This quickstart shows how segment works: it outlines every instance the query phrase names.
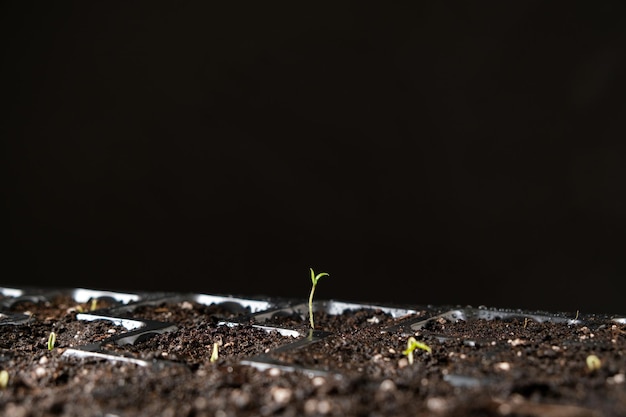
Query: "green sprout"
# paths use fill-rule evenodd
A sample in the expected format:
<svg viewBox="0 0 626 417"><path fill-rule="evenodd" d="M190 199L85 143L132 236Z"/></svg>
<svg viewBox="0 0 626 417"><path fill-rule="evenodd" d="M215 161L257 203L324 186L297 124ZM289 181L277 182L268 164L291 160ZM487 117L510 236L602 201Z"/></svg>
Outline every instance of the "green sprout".
<svg viewBox="0 0 626 417"><path fill-rule="evenodd" d="M322 276L329 276L329 274L327 273L323 273L315 274L313 269L311 268L310 267L312 286L309 298L309 314L311 330L315 328L314 324L313 311L313 304L312 306L314 292L318 281Z"/></svg>
<svg viewBox="0 0 626 417"><path fill-rule="evenodd" d="M49 351L53 350L56 340L56 336L55 332L51 332L48 339L47 343L47 347Z"/></svg>
<svg viewBox="0 0 626 417"><path fill-rule="evenodd" d="M431 348L427 345L423 343L418 342L414 337L410 336L407 342L407 348L401 353L408 357L409 364L413 364L414 360L413 351L418 348L426 351L431 354Z"/></svg>
<svg viewBox="0 0 626 417"><path fill-rule="evenodd" d="M210 362L213 363L217 361L219 357L218 349L219 344L218 342L214 342L211 355L210 358Z"/></svg>

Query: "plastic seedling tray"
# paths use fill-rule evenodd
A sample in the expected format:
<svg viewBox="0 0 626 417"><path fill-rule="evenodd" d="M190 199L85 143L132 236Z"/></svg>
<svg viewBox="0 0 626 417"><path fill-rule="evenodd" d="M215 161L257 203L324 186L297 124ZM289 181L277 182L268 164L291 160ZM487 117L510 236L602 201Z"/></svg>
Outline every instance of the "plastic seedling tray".
<svg viewBox="0 0 626 417"><path fill-rule="evenodd" d="M468 324L470 328L478 320L497 321L505 323L523 323L524 328L530 321L538 323L549 323L585 326L591 329L596 328L596 319L609 319L616 323L624 323L624 317L615 317L592 315L581 315L577 314L573 316L565 313L551 313L540 311L530 311L507 309L498 309L465 307L451 309L438 314L433 314L425 318L424 317L408 320L396 326L389 327L386 331L400 331L405 335L415 334L427 338L433 338L441 342L446 341L458 340L467 346L473 347L482 346L491 346L497 349L499 345L504 349L510 349L511 345L522 342L517 339L513 340L507 337L504 341L494 335L485 337L470 336L462 334L450 334L450 324L463 322ZM479 378L466 375L448 374L444 376L444 380L457 387L477 387L497 384L501 382L498 378Z"/></svg>
<svg viewBox="0 0 626 417"><path fill-rule="evenodd" d="M451 322L481 320L497 320L508 321L519 320L523 321L528 320L532 320L539 323L546 322L576 324L582 323L580 319L565 316L562 314L553 314L541 312L535 312L516 310L495 309L464 307L466 308L454 308L439 314L432 315L426 318L422 317L406 321L399 325L391 327L389 330L403 330L405 334L410 334L419 333L435 337L440 340L445 340L453 338L452 336L446 336L432 329L433 325L438 322L445 321ZM472 339L465 339L464 342L469 345L474 345L477 341Z"/></svg>
<svg viewBox="0 0 626 417"><path fill-rule="evenodd" d="M77 314L77 319L86 321L99 320L107 320L122 326L130 331L116 335L101 341L65 351L64 355L84 358L89 357L103 358L116 361L129 362L143 366L154 365L157 361L160 366L163 360L149 362L107 350L105 346L113 344L120 346L131 345L159 334L175 331L179 328L176 323L145 319L140 317L136 317L132 314L141 307L150 306L156 306L167 303L173 304L188 301L192 301L205 305L218 305L222 308L230 311L236 316L245 316L257 311L272 307L272 303L267 301L229 296L202 294L152 293L132 298L128 297L122 297L130 302L122 305L98 311ZM90 293L88 299L96 298L101 294L95 293ZM88 293L81 292L84 296Z"/></svg>
<svg viewBox="0 0 626 417"><path fill-rule="evenodd" d="M164 293L127 293L80 288L72 289L36 289L27 288L0 288L1 300L0 324L16 324L25 322L30 318L26 314L9 311L12 306L22 302L42 303L61 295L71 296L77 303L87 303L91 301L109 301L110 307L76 314L76 319L87 322L98 320L108 321L118 326L123 326L127 331L96 342L65 350L64 355L70 357L97 357L117 361L130 362L145 366L151 363L105 350L103 346L114 344L121 346L138 342L157 335L177 330L176 323L153 320L132 316L132 312L143 306L154 306L164 303L192 301L205 305L218 305L233 312L233 316L217 324L232 327L247 324L267 332L276 332L283 336L289 336L285 344L268 352L243 359L241 363L261 369L273 367L289 371L300 371L313 375L318 375L338 372L316 368L285 363L275 358L274 354L304 349L333 335L333 331L306 328L309 307L307 303L297 303L293 300L277 299L269 300L245 298L228 295ZM431 329L431 324L442 320L452 322L480 320L493 320L512 321L531 320L541 323L546 322L576 324L585 323L584 318L551 313L516 310L465 307L451 308L441 312L442 307L422 307L418 309L396 306L349 302L334 300L318 300L313 302L313 314L342 315L348 311L365 310L382 312L391 316L397 323L381 328L382 332L400 332L405 335L416 334L435 338L441 341L456 338ZM491 343L492 340L468 337L461 340L468 346ZM473 380L458 376L450 376L451 381L464 385L471 385ZM292 318L292 323L287 325L277 324L283 318ZM625 323L626 317L612 317L616 323Z"/></svg>
<svg viewBox="0 0 626 417"><path fill-rule="evenodd" d="M312 303L313 311L315 313L323 312L332 315L340 315L349 310L379 310L389 314L393 317L397 319L417 314L417 310L392 306L382 305L376 305L368 303L358 303L333 300L319 300ZM266 321L277 315L286 315L291 316L296 315L305 320L309 313L309 307L308 303L300 303L293 305L264 311L251 315L256 322L261 323Z"/></svg>
<svg viewBox="0 0 626 417"><path fill-rule="evenodd" d="M127 293L95 290L83 288L42 290L29 288L1 288L0 293L5 297L0 305L5 309L9 309L16 304L22 302L42 303L62 295L69 296L78 303L100 302L107 299L113 306L76 314L76 319L84 322L97 321L108 321L115 325L124 327L127 331L102 340L65 350L63 356L85 358L90 357L132 363L143 366L153 365L155 361L149 362L105 349L107 345L131 345L159 334L178 330L176 323L152 320L134 316L133 312L144 306L154 306L165 303L179 303L185 301L192 301L206 305L218 305L233 312L234 316L217 324L234 327L244 324L269 332L275 332L288 338L283 345L266 353L279 353L304 348L308 345L318 342L334 333L327 331L288 327L267 323L277 317L294 317L306 325L308 314L308 304L282 299L267 300L243 298L227 295L164 293ZM416 315L418 310L402 307L338 301L334 300L318 300L313 303L314 314L340 315L350 310L366 310L383 312L398 320ZM266 354L259 354L240 362L261 369L274 367L290 371L300 370L309 374L328 374L323 370L280 363ZM22 323L29 319L28 315L6 311L0 317L4 323Z"/></svg>
<svg viewBox="0 0 626 417"><path fill-rule="evenodd" d="M158 407L159 396L178 391L178 399L205 392L204 401L231 401L239 412L241 384L254 392L245 400L256 404L273 384L291 384L292 393L306 393L315 406L317 397L333 390L328 402L341 395L341 400L356 404L347 414L355 414L363 402L384 415L377 403L401 408L393 415L414 415L416 401L430 411L444 401L452 405L463 395L465 403L474 408L476 393L484 394L514 411L534 406L532 415L551 415L532 400L551 401L558 397L550 391L565 383L565 390L557 393L575 404L583 397L605 399L619 397L624 381L623 352L626 316L591 315L459 306L405 306L325 300L314 301L315 330L309 328L309 305L301 300L246 297L214 294L99 291L85 288L69 289L0 288L0 330L4 330L4 346L0 358L13 366L17 381L11 394L30 393L23 403L38 400L30 394L45 389L49 398L62 394L59 387L70 391L83 377L97 381L99 396L105 393L111 401L121 391L113 377L150 379L150 384L142 384L143 394L132 397L147 407ZM402 352L410 335L433 347L432 352L416 351L415 364L410 365ZM607 361L598 371L585 370L585 357L596 351ZM590 416L587 408L552 403L549 410L578 412ZM44 341L51 330L58 330L58 350L49 352ZM353 401L342 395L351 386L359 400ZM220 357L214 361L210 349L220 342ZM568 386L561 373L583 385ZM300 405L295 415L311 414ZM278 386L272 391L279 399L283 388ZM321 383L322 391L307 391ZM18 332L7 331L7 326L16 326ZM482 409L492 409L493 404L482 405ZM291 377L278 379L285 371ZM160 387L161 391L150 391L149 387ZM572 394L568 389L585 389ZM308 378L320 377L310 384ZM606 410L618 409L608 404Z"/></svg>
<svg viewBox="0 0 626 417"><path fill-rule="evenodd" d="M128 293L81 288L71 289L38 289L26 287L22 288L0 288L0 325L17 324L27 322L31 316L11 311L12 307L22 302L40 303L49 301L58 296L68 296L80 303L108 301L109 307L76 314L76 319L85 322L100 320L124 327L127 331L96 342L65 350L64 355L70 357L97 357L117 361L126 361L146 366L151 363L104 350L103 346L114 344L120 346L132 344L156 335L174 331L178 328L176 323L146 319L132 315L139 307L192 301L205 305L218 305L232 312L233 316L217 324L232 327L247 324L267 332L275 332L288 337L283 345L262 354L244 359L240 362L263 370L273 367L293 371L298 370L312 375L329 374L328 370L284 363L272 357L273 354L298 350L319 342L332 335L332 331L321 329L311 330L306 326L309 309L309 304L287 299L254 299L228 295L164 293ZM515 310L463 307L451 308L424 306L418 308L327 300L313 301L313 314L341 315L349 311L376 311L386 313L394 319L394 323L381 328L381 332L400 332L405 335L418 334L443 341L456 338L431 329L431 324L442 320L450 322L481 320L521 321L530 320L540 323L544 322L593 325L584 317L572 317L564 314ZM467 336L461 341L468 346L490 343L494 341ZM289 325L278 324L282 318L289 318L293 321ZM625 317L612 317L613 322L626 323ZM463 377L457 377L461 384L469 384Z"/></svg>
<svg viewBox="0 0 626 417"><path fill-rule="evenodd" d="M285 371L299 371L311 376L332 375L336 377L341 377L339 370L321 369L317 367L299 365L282 361L273 357L274 355L304 349L333 335L332 331L323 330L301 329L308 323L309 307L308 303L300 303L253 314L250 318L251 320L269 331L273 330L296 337L299 339L265 353L244 360L241 362L261 370L276 368ZM382 312L391 316L396 320L401 320L418 314L418 310L402 307L383 305L376 305L368 303L358 303L333 300L320 300L312 302L312 307L314 315L322 313L332 316L342 315L349 311L360 311ZM291 318L297 326L299 330L292 329L270 324L276 320L280 321L281 318Z"/></svg>

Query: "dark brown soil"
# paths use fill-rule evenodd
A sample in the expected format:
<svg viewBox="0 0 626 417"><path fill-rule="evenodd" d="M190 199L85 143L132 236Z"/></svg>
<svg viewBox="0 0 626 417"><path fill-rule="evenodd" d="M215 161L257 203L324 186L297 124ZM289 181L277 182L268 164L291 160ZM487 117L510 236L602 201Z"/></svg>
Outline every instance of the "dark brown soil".
<svg viewBox="0 0 626 417"><path fill-rule="evenodd" d="M315 313L316 333L309 332L308 317L297 310L257 320L248 309L216 304L206 305L190 299L179 298L141 304L99 303L95 312L91 302L79 304L66 296L43 301L5 304L4 313L28 312L28 321L0 325L0 369L9 372L8 386L0 390L0 414L10 416L462 416L626 416L626 324L611 317L590 316L578 321L553 320L539 321L520 313L509 319L467 318L463 321L436 316L447 308L415 308L414 314L397 318L385 310L366 308L344 310L340 315L321 311ZM80 311L97 315L173 323L167 332L145 334L132 344L121 344L116 337L133 331L107 319L78 319ZM431 353L416 349L412 365L403 353L410 335L431 347ZM80 347L95 344L110 356L78 356L70 354ZM600 358L600 366L593 369L586 363L590 354ZM46 345L51 331L58 337L52 351ZM218 360L211 361L214 343L218 346ZM436 317L417 327L413 326L430 317Z"/></svg>

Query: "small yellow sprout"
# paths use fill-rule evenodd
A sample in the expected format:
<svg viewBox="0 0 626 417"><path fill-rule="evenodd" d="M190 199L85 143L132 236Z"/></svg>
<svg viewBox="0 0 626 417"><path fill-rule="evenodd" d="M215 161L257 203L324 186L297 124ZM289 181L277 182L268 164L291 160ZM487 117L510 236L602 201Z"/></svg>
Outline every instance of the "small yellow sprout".
<svg viewBox="0 0 626 417"><path fill-rule="evenodd" d="M96 298L93 298L90 305L90 311L93 311L97 309L97 305L98 303Z"/></svg>
<svg viewBox="0 0 626 417"><path fill-rule="evenodd" d="M431 348L427 345L423 343L418 342L414 337L410 336L407 342L407 348L401 353L408 357L409 364L413 364L414 360L413 351L418 348L426 351L431 354Z"/></svg>
<svg viewBox="0 0 626 417"><path fill-rule="evenodd" d="M214 342L212 350L212 353L210 358L210 362L213 363L217 361L219 356L218 349L219 344L218 342Z"/></svg>
<svg viewBox="0 0 626 417"><path fill-rule="evenodd" d="M49 351L53 350L56 340L56 336L55 332L51 332L48 339L47 343L47 347Z"/></svg>
<svg viewBox="0 0 626 417"><path fill-rule="evenodd" d="M601 366L601 361L596 355L592 354L587 356L586 360L586 364L589 371L593 371L598 370Z"/></svg>
<svg viewBox="0 0 626 417"><path fill-rule="evenodd" d="M9 378L9 374L6 370L2 370L1 372L0 370L0 389L4 389L8 386Z"/></svg>

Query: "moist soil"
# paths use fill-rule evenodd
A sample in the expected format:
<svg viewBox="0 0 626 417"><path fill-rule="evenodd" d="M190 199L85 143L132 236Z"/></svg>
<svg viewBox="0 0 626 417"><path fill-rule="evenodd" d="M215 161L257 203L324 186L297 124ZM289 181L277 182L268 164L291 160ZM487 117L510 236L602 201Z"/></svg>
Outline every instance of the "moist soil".
<svg viewBox="0 0 626 417"><path fill-rule="evenodd" d="M78 303L69 296L56 296L48 299L5 304L3 312L24 313L29 319L0 326L0 369L8 372L8 382L0 391L0 414L8 416L435 416L533 416L562 417L626 415L626 325L609 317L595 315L572 321L538 321L518 313L513 319L477 319L457 320L436 316L447 308L418 308L411 314L398 317L376 307L349 309L335 315L322 310L314 313L316 332L311 332L307 316L297 312L275 314L257 321L248 309L216 304L206 305L186 298L125 305L105 300ZM81 312L175 324L168 331L146 334L130 343L119 343L117 337L130 331L119 322L101 319L81 320ZM69 354L75 349L95 343L110 356L78 356ZM412 364L404 352L409 335L430 347L431 351L415 349ZM435 317L416 330L410 324L429 317ZM53 348L48 348L49 333L57 335ZM601 362L587 362L592 354Z"/></svg>

